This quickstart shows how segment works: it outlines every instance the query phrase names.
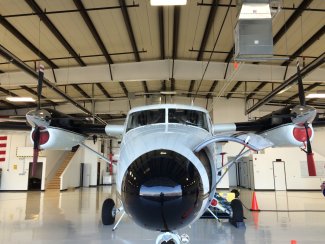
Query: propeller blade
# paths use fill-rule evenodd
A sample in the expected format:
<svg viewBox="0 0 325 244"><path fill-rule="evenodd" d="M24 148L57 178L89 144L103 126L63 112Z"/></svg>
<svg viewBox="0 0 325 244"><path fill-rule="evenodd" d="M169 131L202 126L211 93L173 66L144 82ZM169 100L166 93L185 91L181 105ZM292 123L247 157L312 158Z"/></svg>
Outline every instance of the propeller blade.
<svg viewBox="0 0 325 244"><path fill-rule="evenodd" d="M38 97L38 101L37 108L39 111L40 107L40 103L42 91L42 87L44 74L44 65L40 64L39 69L38 85L37 89Z"/></svg>
<svg viewBox="0 0 325 244"><path fill-rule="evenodd" d="M300 104L301 106L305 106L306 105L305 98L305 94L303 86L302 78L301 76L299 62L297 62L297 71L298 87L298 92Z"/></svg>
<svg viewBox="0 0 325 244"><path fill-rule="evenodd" d="M34 144L33 149L33 153L32 170L32 175L34 178L36 171L36 166L38 159L39 152L40 136L41 135L40 131L40 127L36 127L34 131L33 138Z"/></svg>
<svg viewBox="0 0 325 244"><path fill-rule="evenodd" d="M307 123L304 124L304 125L306 132L306 136L307 152L306 150L307 158L307 164L308 168L309 176L316 176L316 168L314 158L314 154L313 154L308 129L309 128Z"/></svg>

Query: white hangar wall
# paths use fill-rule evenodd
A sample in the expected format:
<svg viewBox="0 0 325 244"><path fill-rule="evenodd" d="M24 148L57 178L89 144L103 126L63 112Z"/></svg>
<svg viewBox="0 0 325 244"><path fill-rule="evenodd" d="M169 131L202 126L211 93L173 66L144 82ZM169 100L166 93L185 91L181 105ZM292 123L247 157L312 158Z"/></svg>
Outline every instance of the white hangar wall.
<svg viewBox="0 0 325 244"><path fill-rule="evenodd" d="M258 154L253 154L248 158L244 159L248 166L249 181L248 188L264 190L274 190L275 188L273 162L277 160L284 161L286 189L291 190L319 190L320 183L325 180L325 175L312 177L306 176L301 166L305 164L307 165L305 153L298 148L294 147L287 147L285 148L269 148ZM213 123L226 123L246 121L250 118L245 114L245 104L243 99L229 99L219 98L214 101L213 118ZM325 138L325 129L316 129L314 139L312 143L315 161L325 164L325 150L324 146ZM225 159L231 158L236 155L242 147L241 145L233 143L229 143L224 146L222 151L227 153ZM268 106L264 106L259 110L250 115L252 117L260 117L278 108L272 108ZM225 177L220 184L219 188L225 188L229 187L229 179Z"/></svg>
<svg viewBox="0 0 325 244"><path fill-rule="evenodd" d="M277 148L275 149L267 149L264 154L252 155L250 159L245 158L246 162L249 166L249 172L251 172L249 187L257 189L274 189L273 161L280 159L285 162L285 168L287 189L310 189L319 189L320 182L324 180L324 177L303 177L301 171L301 161L305 160L305 154L298 148ZM1 133L8 136L7 143L8 147L5 154L6 160L0 163L0 167L2 170L2 176L0 190L27 190L28 176L30 157L22 158L16 156L16 147L32 147L29 137L29 133L21 132L14 133ZM100 162L100 180L106 168L106 163L99 160L97 156L91 153L81 151L72 165L67 168L66 179L62 185L62 189L79 186L80 162L90 165L88 186L97 185L97 162ZM227 99L219 98L214 100L211 113L214 123L224 123L238 121L247 121L248 117L244 114L245 108L244 100L240 99ZM43 177L44 177L42 189L47 178L50 178L57 168L56 162L63 158L66 152L47 150L45 155L47 158L40 156L39 161L43 162ZM313 146L316 161L325 161L325 153L323 145L325 136L325 130L317 130L315 136ZM229 157L236 155L242 146L230 142L222 147L218 152L228 152L224 159L226 164ZM263 107L250 116L259 117L270 112L275 108ZM191 98L174 98L169 102L191 104ZM217 187L221 188L228 188L230 179L227 174ZM195 104L203 107L207 106L207 99L196 99ZM129 108L123 103L122 107L114 106L114 110L126 112ZM141 105L145 104L145 99L138 99L132 102L132 106ZM89 140L89 146L94 147L94 149L100 151L100 145L95 145ZM118 155L119 151L115 142L114 143L113 154ZM208 109L211 109L211 100L208 104ZM113 107L107 107L110 111ZM108 155L107 150L103 154ZM221 160L221 155L218 159ZM254 156L257 158L255 161Z"/></svg>
<svg viewBox="0 0 325 244"><path fill-rule="evenodd" d="M0 150L6 151L0 157L4 158L4 161L0 161L0 169L1 173L0 186L0 191L15 191L28 190L29 173L30 169L29 165L32 160L32 144L30 140L30 134L26 132L5 132L7 133L1 132L0 137L6 137L6 140L0 141L0 144L6 144L5 148ZM71 160L69 165L64 172L61 190L71 187L80 187L80 164L83 163L90 166L88 172L86 172L88 179L88 186L93 186L97 185L97 163L101 161L101 168L104 168L105 162L99 160L98 156L80 147L79 149ZM64 159L68 151L54 150L45 150L40 153L38 161L43 164L42 171L42 183L41 190L45 190L45 187L47 180L51 179L54 175ZM100 146L101 142L99 139L95 145L92 140L86 142L87 145L97 151L100 151ZM28 155L17 154L17 149L25 150L29 152ZM102 178L102 173L100 177Z"/></svg>
<svg viewBox="0 0 325 244"><path fill-rule="evenodd" d="M5 152L4 156L5 160L0 162L0 169L2 170L0 186L0 190L28 190L29 169L29 165L32 160L31 154L32 146L30 139L30 134L26 132L6 132L6 133L2 131L1 136L7 137L7 141L2 141L1 144L6 144ZM45 151L41 152L38 161L43 164L42 171L42 183L41 190L45 190L45 183L49 175L53 170L56 164L64 155L65 151ZM23 150L27 150L28 153L25 155L17 152L18 147Z"/></svg>

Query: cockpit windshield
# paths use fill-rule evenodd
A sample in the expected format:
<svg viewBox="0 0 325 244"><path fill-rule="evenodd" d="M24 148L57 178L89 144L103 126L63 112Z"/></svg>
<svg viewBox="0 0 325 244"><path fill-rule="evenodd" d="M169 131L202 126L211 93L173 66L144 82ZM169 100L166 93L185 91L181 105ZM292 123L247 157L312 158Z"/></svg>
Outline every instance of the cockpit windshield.
<svg viewBox="0 0 325 244"><path fill-rule="evenodd" d="M135 112L131 114L130 115L128 120L127 131L128 131L137 127L151 124L164 123L165 123L165 109L154 109L152 110L146 110Z"/></svg>
<svg viewBox="0 0 325 244"><path fill-rule="evenodd" d="M209 129L205 113L200 111L183 109L169 109L168 112L169 123L177 123L195 126L205 129L205 130L209 131Z"/></svg>

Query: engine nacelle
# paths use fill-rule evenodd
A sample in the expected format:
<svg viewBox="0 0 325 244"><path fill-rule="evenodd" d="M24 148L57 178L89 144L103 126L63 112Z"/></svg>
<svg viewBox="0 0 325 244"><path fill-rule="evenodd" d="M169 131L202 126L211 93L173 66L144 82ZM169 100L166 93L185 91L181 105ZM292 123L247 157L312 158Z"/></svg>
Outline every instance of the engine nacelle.
<svg viewBox="0 0 325 244"><path fill-rule="evenodd" d="M83 135L62 129L58 128L49 127L40 130L40 149L66 150L71 150L71 148L77 145L86 139L87 138ZM33 143L33 139L34 127L31 133L31 140Z"/></svg>
<svg viewBox="0 0 325 244"><path fill-rule="evenodd" d="M303 146L307 139L306 130L304 126L300 126L293 124L286 124L288 125L284 125L274 128L273 128L260 134L260 135L274 143L274 147L278 147ZM314 132L313 128L309 125L308 132L311 141L313 138Z"/></svg>

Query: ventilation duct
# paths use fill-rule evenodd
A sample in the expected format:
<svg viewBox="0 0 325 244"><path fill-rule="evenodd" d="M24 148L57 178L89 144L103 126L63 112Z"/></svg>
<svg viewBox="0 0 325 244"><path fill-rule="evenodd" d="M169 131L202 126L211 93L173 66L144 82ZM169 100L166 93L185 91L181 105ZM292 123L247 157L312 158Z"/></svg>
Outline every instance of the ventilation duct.
<svg viewBox="0 0 325 244"><path fill-rule="evenodd" d="M239 11L238 20L235 29L235 59L239 60L244 59L272 58L273 54L272 19L270 5L270 0L238 0Z"/></svg>

